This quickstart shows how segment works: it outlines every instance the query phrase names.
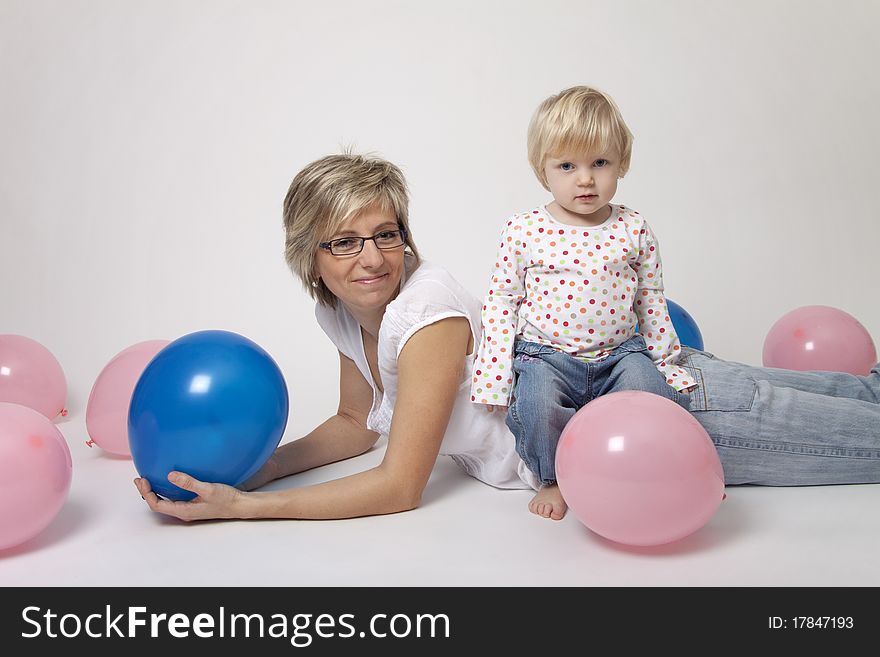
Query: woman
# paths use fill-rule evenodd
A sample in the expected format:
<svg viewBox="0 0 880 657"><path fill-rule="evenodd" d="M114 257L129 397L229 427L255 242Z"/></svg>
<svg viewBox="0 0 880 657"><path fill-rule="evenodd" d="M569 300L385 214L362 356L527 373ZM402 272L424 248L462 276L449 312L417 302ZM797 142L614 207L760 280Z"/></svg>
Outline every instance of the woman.
<svg viewBox="0 0 880 657"><path fill-rule="evenodd" d="M169 481L200 496L188 503L172 502L156 497L145 478L134 482L152 510L186 519L279 517L309 519L342 518L407 511L417 506L439 453L448 454L472 476L500 488L535 488L538 484L518 456L501 414L491 414L469 401L470 374L480 325L480 304L443 269L421 262L409 232L407 188L401 171L392 164L379 159L347 154L327 156L305 167L292 181L284 205L287 263L317 301L316 319L340 352L340 399L337 413L305 437L280 446L262 469L241 487L250 490L274 479L361 454L373 446L382 433L389 437L382 464L365 472L317 485L281 491L249 493L228 486L199 482L182 473L169 474Z"/></svg>
<svg viewBox="0 0 880 657"><path fill-rule="evenodd" d="M199 495L192 502L173 502L156 497L145 478L134 483L152 510L187 520L218 518L273 518L332 519L399 512L417 508L438 454L448 454L473 477L500 488L537 488L541 487L519 458L503 416L470 402L469 388L474 346L479 340L480 306L445 270L421 261L409 231L407 186L399 169L385 160L345 154L325 157L305 167L293 180L284 203L287 263L317 301L316 319L340 352L340 400L337 413L303 438L280 446L262 469L240 488L202 482L182 473L170 473L169 482ZM716 443L728 484L805 485L880 482L880 365L867 378L838 373L810 373L758 368L719 360L704 352L685 350L685 366L698 381L689 407ZM382 464L367 471L316 485L271 492L247 492L275 479L361 454L373 446L381 433L389 436Z"/></svg>

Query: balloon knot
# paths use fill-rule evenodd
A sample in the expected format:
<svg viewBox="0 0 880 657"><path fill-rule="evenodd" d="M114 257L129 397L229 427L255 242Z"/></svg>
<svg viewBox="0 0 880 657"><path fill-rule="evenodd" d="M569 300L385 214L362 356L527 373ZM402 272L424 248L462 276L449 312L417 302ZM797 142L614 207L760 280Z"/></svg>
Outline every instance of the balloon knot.
<svg viewBox="0 0 880 657"><path fill-rule="evenodd" d="M68 414L68 413L67 409L62 409L61 413L60 413L62 417L66 417Z"/></svg>
<svg viewBox="0 0 880 657"><path fill-rule="evenodd" d="M90 448L94 446L96 443L91 439L88 440L84 443L90 447Z"/></svg>

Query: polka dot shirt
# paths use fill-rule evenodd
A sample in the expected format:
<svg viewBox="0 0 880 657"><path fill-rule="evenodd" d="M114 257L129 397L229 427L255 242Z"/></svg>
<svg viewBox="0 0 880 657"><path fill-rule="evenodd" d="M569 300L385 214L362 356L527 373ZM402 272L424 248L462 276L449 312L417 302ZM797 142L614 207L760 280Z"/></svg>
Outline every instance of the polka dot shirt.
<svg viewBox="0 0 880 657"><path fill-rule="evenodd" d="M600 360L636 333L637 325L659 370L677 391L694 386L689 373L676 365L682 349L668 313L663 292L661 260L656 239L642 215L625 207L611 204L611 217L599 226L583 227L557 222L544 206L510 218L503 231L489 290L482 309L482 339L474 364L471 401L484 404L508 405L513 387L513 346L516 338L547 345L570 355L589 360Z"/></svg>

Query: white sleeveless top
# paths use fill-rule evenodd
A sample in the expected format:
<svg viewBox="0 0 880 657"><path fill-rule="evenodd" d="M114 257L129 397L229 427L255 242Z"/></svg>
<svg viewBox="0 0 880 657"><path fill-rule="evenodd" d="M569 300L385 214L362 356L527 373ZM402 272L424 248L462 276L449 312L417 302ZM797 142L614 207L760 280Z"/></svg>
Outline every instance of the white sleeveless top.
<svg viewBox="0 0 880 657"><path fill-rule="evenodd" d="M449 456L471 476L497 488L540 489L540 484L516 453L514 438L505 423L503 410L489 413L484 406L470 402L470 386L474 355L480 342L480 303L444 269L423 261L420 266L404 280L399 294L387 307L381 323L378 341L378 365L385 393L380 391L374 382L365 354L360 326L340 301L336 309L317 303L315 312L318 323L341 353L352 360L373 390L373 404L367 420L367 428L384 435L389 435L398 389L398 357L409 338L422 328L450 317L463 317L468 320L474 340L474 353L466 356L457 397L440 449L440 454Z"/></svg>

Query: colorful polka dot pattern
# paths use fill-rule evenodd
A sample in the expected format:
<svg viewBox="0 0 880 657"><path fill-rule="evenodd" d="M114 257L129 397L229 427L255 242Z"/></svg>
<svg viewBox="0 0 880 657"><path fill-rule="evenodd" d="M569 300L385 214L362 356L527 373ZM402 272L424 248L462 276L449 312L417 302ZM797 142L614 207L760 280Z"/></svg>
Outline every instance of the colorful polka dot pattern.
<svg viewBox="0 0 880 657"><path fill-rule="evenodd" d="M574 356L594 360L604 358L615 347L631 338L638 327L656 364L671 385L680 391L695 385L687 371L676 365L681 347L667 311L663 290L661 261L655 237L642 216L623 206L612 205L611 217L599 227L577 227L555 221L545 207L512 217L504 228L490 287L482 311L483 336L474 364L471 400L478 403L508 405L513 386L513 344L517 335L530 342L544 344Z"/></svg>

